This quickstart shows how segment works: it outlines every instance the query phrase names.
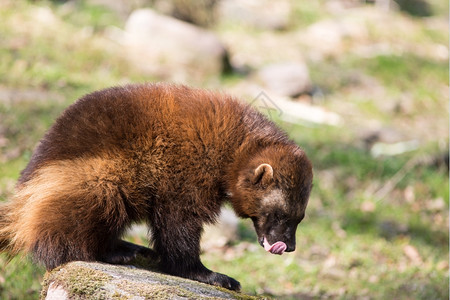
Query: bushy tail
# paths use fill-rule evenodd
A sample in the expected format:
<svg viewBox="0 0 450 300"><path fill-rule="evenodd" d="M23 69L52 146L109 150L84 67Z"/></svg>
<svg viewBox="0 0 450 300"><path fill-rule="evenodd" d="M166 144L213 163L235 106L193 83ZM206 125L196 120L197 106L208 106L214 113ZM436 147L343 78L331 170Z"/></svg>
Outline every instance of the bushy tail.
<svg viewBox="0 0 450 300"><path fill-rule="evenodd" d="M101 251L107 250L108 243L119 235L128 224L127 208L123 200L122 193L115 182L120 180L110 162L102 159L94 158L88 159L57 161L42 167L34 172L32 178L18 187L12 201L5 204L0 204L0 251L7 252L11 257L20 254L32 254L35 260L42 263L49 269L68 261L79 260L95 260Z"/></svg>
<svg viewBox="0 0 450 300"><path fill-rule="evenodd" d="M10 251L12 246L11 243L11 238L14 234L9 230L11 223L11 209L12 203L1 203L0 206L0 252L8 252Z"/></svg>
<svg viewBox="0 0 450 300"><path fill-rule="evenodd" d="M32 227L33 220L32 218L35 213L36 207L39 203L47 197L52 189L47 185L44 187L49 187L48 191L40 190L36 188L33 179L23 184L16 186L15 194L8 202L0 203L0 252L5 252L11 258L19 254L19 253L26 254L30 252L31 239L30 238L35 232Z"/></svg>

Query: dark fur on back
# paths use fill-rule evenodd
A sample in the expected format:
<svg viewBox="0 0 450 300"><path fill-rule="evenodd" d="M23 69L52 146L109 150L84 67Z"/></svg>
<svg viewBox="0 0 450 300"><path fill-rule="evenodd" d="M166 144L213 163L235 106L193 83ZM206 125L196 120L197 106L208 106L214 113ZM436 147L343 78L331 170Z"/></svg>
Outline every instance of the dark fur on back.
<svg viewBox="0 0 450 300"><path fill-rule="evenodd" d="M41 141L19 179L15 198L0 209L0 246L14 254L20 251L31 252L36 259L50 269L66 262L75 260L119 262L118 253L143 250L119 240L125 229L134 222L145 221L152 227L152 243L161 260L161 268L169 273L237 290L240 284L227 276L209 271L201 264L199 242L204 223L214 222L224 201L230 201L240 217L255 217L259 212L260 202L266 189L261 186L250 186L248 178L260 163L269 163L274 166L274 179L272 187L290 187L292 193L304 194L285 200L296 211L304 210L311 186L311 166L303 151L270 121L250 107L226 95L177 85L157 84L145 84L111 88L86 95L64 111Z"/></svg>

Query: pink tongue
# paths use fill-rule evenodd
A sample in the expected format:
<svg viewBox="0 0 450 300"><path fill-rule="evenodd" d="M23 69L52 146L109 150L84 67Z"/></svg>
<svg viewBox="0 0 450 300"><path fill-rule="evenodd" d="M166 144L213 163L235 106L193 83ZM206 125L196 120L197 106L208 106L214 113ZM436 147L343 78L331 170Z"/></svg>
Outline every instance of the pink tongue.
<svg viewBox="0 0 450 300"><path fill-rule="evenodd" d="M264 241L263 243L265 250L273 254L275 254L282 255L285 251L287 247L285 243L280 241L278 241L272 245L271 246L265 237L264 236Z"/></svg>

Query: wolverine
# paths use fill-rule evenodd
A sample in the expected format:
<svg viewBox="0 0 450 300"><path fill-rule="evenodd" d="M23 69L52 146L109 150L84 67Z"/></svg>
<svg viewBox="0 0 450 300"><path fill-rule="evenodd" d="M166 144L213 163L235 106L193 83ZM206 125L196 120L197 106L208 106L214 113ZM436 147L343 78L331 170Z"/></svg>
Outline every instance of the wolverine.
<svg viewBox="0 0 450 300"><path fill-rule="evenodd" d="M203 265L200 259L200 242L203 226L216 221L222 205L229 203L239 217L252 219L259 243L269 253L281 254L295 250L295 237L297 227L304 217L312 185L312 166L304 151L271 121L250 106L226 94L164 83L148 83L109 88L86 95L67 108L48 131L36 148L29 163L22 172L11 200L0 205L0 249L12 256L22 253L30 253L35 261L44 265L49 270L71 261L98 261L116 264L126 264L138 254L157 254L160 271L233 290L240 290L239 282L225 275L211 271ZM138 221L148 224L152 249L127 242L121 239L127 228Z"/></svg>

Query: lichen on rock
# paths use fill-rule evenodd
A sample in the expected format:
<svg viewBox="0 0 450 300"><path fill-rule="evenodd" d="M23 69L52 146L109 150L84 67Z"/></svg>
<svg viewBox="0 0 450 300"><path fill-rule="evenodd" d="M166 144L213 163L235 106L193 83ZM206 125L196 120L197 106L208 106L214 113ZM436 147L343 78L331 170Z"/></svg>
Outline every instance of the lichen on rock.
<svg viewBox="0 0 450 300"><path fill-rule="evenodd" d="M194 281L134 267L135 266L125 266L113 265L95 262L82 262L78 261L66 264L47 273L44 279L41 295L41 299L49 300L80 299L262 299L262 298L245 295Z"/></svg>

